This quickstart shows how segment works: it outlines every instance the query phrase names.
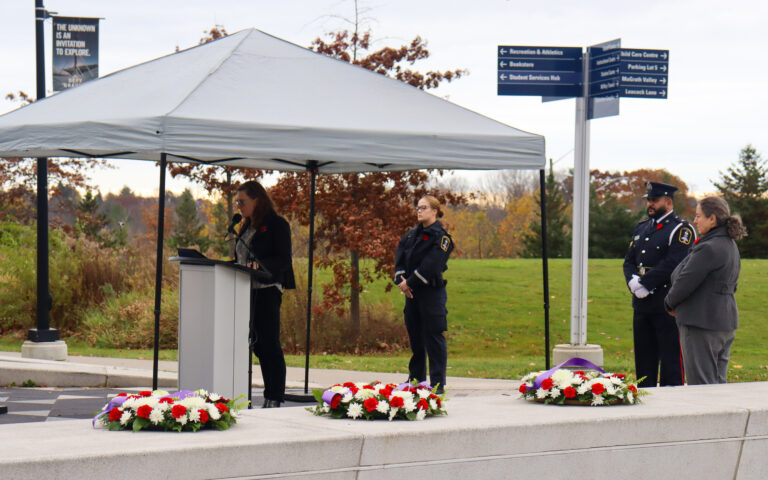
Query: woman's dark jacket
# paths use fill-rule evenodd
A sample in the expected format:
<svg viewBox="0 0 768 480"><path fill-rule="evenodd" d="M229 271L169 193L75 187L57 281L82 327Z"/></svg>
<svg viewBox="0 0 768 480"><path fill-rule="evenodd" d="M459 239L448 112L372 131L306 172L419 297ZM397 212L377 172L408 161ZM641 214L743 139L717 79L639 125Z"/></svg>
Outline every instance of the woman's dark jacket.
<svg viewBox="0 0 768 480"><path fill-rule="evenodd" d="M671 276L672 285L665 299L665 306L668 311L675 311L677 324L717 331L732 331L738 327L738 311L734 296L740 271L740 256L735 242L728 234L725 226L715 228L700 238L687 255L675 269Z"/></svg>
<svg viewBox="0 0 768 480"><path fill-rule="evenodd" d="M294 272L292 266L292 252L290 227L287 221L274 212L268 212L260 224L255 227L255 232L249 246L251 253L257 262L272 274L272 279L261 283L279 282L284 289L295 289L295 283ZM248 223L242 228L247 229Z"/></svg>

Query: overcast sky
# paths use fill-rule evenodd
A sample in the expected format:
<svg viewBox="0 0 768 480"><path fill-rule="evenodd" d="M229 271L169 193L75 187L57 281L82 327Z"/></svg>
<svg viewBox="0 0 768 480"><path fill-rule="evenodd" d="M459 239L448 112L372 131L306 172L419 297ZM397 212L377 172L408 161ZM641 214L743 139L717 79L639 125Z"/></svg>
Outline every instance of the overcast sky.
<svg viewBox="0 0 768 480"><path fill-rule="evenodd" d="M624 48L670 49L668 100L621 99L621 115L592 120L590 167L620 172L642 168L665 168L682 178L695 193L713 191L712 181L738 158L739 150L749 143L768 156L768 63L764 60L768 43L768 3L758 0L722 2L696 0L624 2L595 0L584 2L553 0L542 2L510 0L359 0L364 25L378 40L376 46L398 46L419 35L427 40L432 58L417 65L417 70L467 68L471 74L432 92L453 102L520 129L545 135L548 156L558 161L555 168L562 171L573 166L574 100L542 103L538 97L496 96L497 45L588 46L621 37ZM46 0L46 8L64 16L102 17L99 49L101 75L195 45L206 30L219 23L232 33L251 26L304 47L322 33L347 27L346 19L354 18L353 0L152 0L111 1ZM21 90L35 94L34 45L34 1L3 0L0 23L0 95ZM128 186L136 192L149 195L157 192L157 167L148 162L118 161L117 169L93 175L103 193ZM0 114L18 106L3 99L0 103ZM46 45L51 44L50 20L46 24ZM46 65L49 89L51 83L50 52ZM185 185L171 180L169 188L179 191Z"/></svg>

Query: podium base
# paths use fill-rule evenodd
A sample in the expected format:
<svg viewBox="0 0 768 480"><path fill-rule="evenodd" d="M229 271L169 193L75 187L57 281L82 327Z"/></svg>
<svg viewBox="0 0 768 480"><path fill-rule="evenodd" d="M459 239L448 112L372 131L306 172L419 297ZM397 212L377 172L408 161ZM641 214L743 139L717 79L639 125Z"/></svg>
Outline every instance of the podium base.
<svg viewBox="0 0 768 480"><path fill-rule="evenodd" d="M603 350L600 345L590 344L585 345L557 344L553 351L553 360L554 366L572 358L577 357L582 358L602 367L603 363Z"/></svg>

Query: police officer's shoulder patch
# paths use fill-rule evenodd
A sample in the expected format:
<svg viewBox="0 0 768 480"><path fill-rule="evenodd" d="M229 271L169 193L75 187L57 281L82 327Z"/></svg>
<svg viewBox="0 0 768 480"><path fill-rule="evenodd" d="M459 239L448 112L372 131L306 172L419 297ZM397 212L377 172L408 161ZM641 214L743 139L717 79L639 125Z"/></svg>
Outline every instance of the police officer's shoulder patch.
<svg viewBox="0 0 768 480"><path fill-rule="evenodd" d="M678 240L681 244L687 245L691 244L694 237L693 231L690 226L685 225L679 229Z"/></svg>
<svg viewBox="0 0 768 480"><path fill-rule="evenodd" d="M443 235L440 242L440 247L442 250L447 252L450 246L451 242L450 238L446 235Z"/></svg>

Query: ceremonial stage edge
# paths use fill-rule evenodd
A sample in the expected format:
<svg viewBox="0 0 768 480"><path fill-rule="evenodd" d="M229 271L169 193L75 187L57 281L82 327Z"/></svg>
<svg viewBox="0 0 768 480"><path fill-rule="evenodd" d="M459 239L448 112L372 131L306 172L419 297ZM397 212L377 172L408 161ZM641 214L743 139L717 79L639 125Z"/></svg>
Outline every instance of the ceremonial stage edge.
<svg viewBox="0 0 768 480"><path fill-rule="evenodd" d="M591 478L668 479L764 479L768 468L768 382L709 386L654 388L641 406L593 407L561 407L530 403L517 398L517 392L477 397L467 395L447 402L448 416L412 422L334 420L313 416L301 408L259 409L244 412L237 425L227 432L207 431L198 433L110 432L102 428L92 429L89 421L76 420L2 426L0 430L0 478L13 480L52 478L103 479L167 478L172 479L252 479L271 478L386 479L408 475L426 479Z"/></svg>

